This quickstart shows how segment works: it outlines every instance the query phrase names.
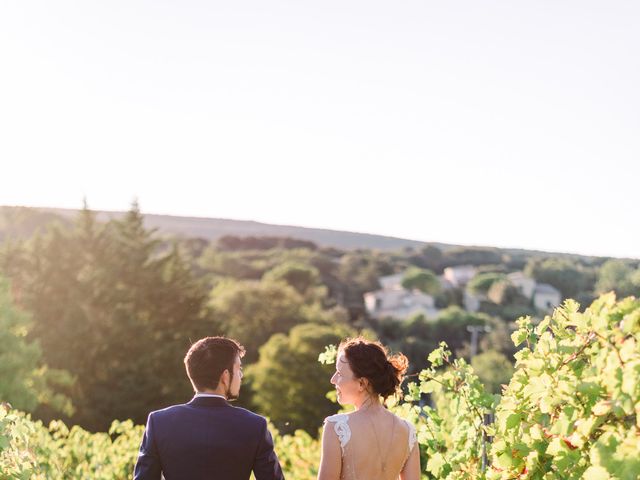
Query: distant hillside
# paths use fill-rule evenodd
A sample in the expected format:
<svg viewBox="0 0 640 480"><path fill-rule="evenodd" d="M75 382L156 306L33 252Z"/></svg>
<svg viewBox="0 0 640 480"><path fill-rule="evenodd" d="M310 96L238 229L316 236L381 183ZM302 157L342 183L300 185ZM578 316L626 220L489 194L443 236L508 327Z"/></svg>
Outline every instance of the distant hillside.
<svg viewBox="0 0 640 480"><path fill-rule="evenodd" d="M417 241L379 235L300 227L268 224L251 221L190 217L183 217L164 215L144 214L146 228L156 228L161 233L190 238L202 238L212 242L225 235L246 236L268 236L289 237L312 241L318 245L348 250L359 249L395 250L405 247L421 247L427 243ZM14 207L0 207L0 239L11 237L23 238L29 236L38 228L49 222L56 220L67 223L77 215L78 210L71 209ZM122 217L126 212L111 212L101 211L96 213L100 221ZM434 245L444 249L453 247L450 245L432 243Z"/></svg>
<svg viewBox="0 0 640 480"><path fill-rule="evenodd" d="M201 238L211 242L223 236L230 235L242 237L255 236L288 237L311 241L322 247L332 247L345 250L365 249L396 250L408 247L419 248L428 245L435 246L444 251L461 246L434 242L425 242L379 235L323 229L268 224L252 221L148 214L144 214L146 228L156 228L161 234L172 235L187 238ZM0 242L8 238L26 238L49 223L56 221L65 224L70 223L80 210L70 209L0 206ZM603 257L595 257L557 252L549 252L530 250L487 247L492 250L516 256L533 257L559 256L591 260ZM100 221L122 217L127 212L96 211L97 217Z"/></svg>
<svg viewBox="0 0 640 480"><path fill-rule="evenodd" d="M22 239L30 237L35 233L41 230L52 223L59 223L66 224L70 223L69 217L60 215L53 211L48 211L44 209L40 209L25 207L16 207L0 206L0 242L6 239Z"/></svg>

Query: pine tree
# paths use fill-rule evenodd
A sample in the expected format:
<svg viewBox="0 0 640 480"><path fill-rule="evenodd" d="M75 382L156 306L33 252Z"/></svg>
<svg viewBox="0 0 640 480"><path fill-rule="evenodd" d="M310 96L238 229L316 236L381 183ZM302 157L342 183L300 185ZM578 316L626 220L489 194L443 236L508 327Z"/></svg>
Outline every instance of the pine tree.
<svg viewBox="0 0 640 480"><path fill-rule="evenodd" d="M30 412L35 410L39 405L46 404L58 412L72 413L73 409L70 399L56 390L60 386L69 386L72 382L72 378L66 371L50 369L42 363L42 353L38 342L27 340L27 334L30 328L30 321L28 315L15 306L11 298L9 283L4 279L0 279L0 401L9 403L14 408Z"/></svg>
<svg viewBox="0 0 640 480"><path fill-rule="evenodd" d="M79 215L73 229L54 228L30 242L24 257L28 262L12 274L22 293L22 302L33 315L34 327L30 335L41 342L44 358L51 366L68 370L78 378L72 395L77 409L72 421L91 429L105 429L115 417L143 422L149 410L189 399L192 389L185 375L182 359L192 340L218 331L210 320L207 290L192 276L188 265L175 246L163 251L161 241L154 231L146 229L139 207L135 203L124 218L101 224L87 207Z"/></svg>

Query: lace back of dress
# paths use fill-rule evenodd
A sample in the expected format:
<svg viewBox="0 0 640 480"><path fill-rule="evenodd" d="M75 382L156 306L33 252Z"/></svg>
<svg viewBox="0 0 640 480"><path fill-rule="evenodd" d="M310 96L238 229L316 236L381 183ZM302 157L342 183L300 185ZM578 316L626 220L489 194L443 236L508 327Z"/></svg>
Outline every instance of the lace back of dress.
<svg viewBox="0 0 640 480"><path fill-rule="evenodd" d="M359 480L373 478L370 470L374 469L379 460L376 447L373 446L371 436L369 432L370 423L360 422L356 421L352 428L349 422L351 417L347 414L337 414L327 418L326 422L332 424L334 430L340 443L342 458L341 480ZM406 432L400 433L401 428L396 428L396 434L392 439L395 458L389 458L390 463L395 464L398 471L380 472L380 476L376 476L376 479L397 479L400 472L404 466L416 442L416 433L415 428L411 423L396 417L393 421L407 426L409 434L405 438ZM397 443L398 435L403 439L401 444ZM352 436L355 430L356 436Z"/></svg>

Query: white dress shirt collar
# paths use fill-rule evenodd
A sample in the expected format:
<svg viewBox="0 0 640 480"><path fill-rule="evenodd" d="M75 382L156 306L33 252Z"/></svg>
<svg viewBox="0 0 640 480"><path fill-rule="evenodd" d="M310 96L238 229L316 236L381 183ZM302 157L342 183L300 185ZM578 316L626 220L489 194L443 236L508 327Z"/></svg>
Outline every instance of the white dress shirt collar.
<svg viewBox="0 0 640 480"><path fill-rule="evenodd" d="M227 399L223 396L218 394L206 393L200 392L196 392L194 398L205 397L221 398L225 400Z"/></svg>

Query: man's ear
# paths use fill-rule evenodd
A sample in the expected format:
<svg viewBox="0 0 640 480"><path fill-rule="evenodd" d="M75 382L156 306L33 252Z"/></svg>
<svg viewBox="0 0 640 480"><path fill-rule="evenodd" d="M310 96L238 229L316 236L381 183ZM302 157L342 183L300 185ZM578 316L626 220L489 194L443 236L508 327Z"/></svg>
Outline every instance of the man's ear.
<svg viewBox="0 0 640 480"><path fill-rule="evenodd" d="M228 387L230 383L230 373L228 369L226 369L222 372L219 383L225 386L226 387Z"/></svg>

